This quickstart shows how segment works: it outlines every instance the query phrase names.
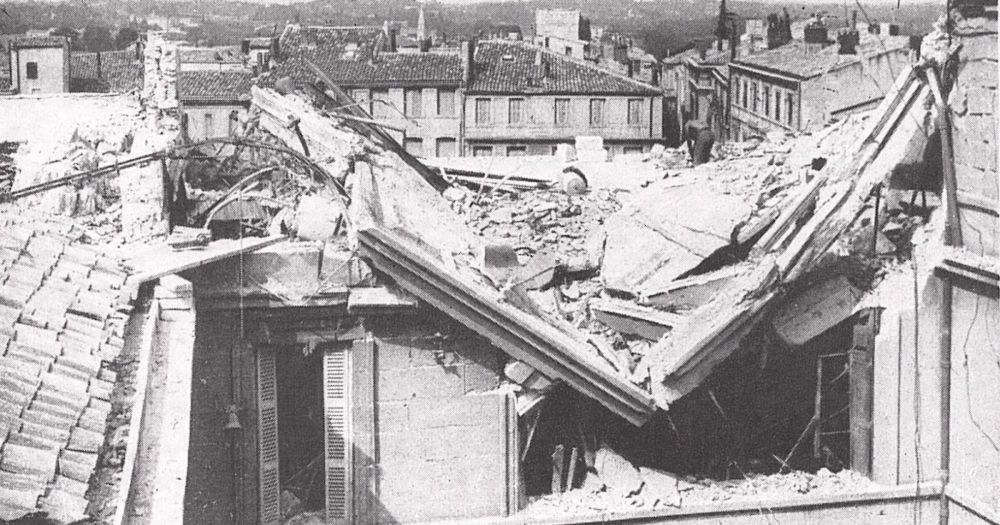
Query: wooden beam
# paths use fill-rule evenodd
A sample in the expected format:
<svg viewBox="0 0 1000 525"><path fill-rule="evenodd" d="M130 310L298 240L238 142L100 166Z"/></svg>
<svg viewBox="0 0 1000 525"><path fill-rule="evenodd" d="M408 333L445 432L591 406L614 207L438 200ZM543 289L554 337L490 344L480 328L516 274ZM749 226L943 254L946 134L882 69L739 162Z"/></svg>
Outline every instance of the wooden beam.
<svg viewBox="0 0 1000 525"><path fill-rule="evenodd" d="M937 124L941 139L942 157L942 173L945 202L945 245L958 246L963 245L962 236L961 221L959 213L957 181L956 182L954 156L951 132L950 109L943 95L936 70L932 68L927 68L924 73L933 95L937 109Z"/></svg>

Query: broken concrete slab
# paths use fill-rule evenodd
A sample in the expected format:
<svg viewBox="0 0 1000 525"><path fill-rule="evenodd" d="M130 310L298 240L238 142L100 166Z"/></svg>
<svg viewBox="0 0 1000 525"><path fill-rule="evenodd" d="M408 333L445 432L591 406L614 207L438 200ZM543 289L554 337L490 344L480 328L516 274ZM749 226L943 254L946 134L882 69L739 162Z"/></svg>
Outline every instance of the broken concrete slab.
<svg viewBox="0 0 1000 525"><path fill-rule="evenodd" d="M735 242L735 232L740 225L747 222L753 209L742 197L716 192L702 184L694 183L682 185L656 185L642 191L622 210L607 221L607 240L602 270L604 281L609 289L636 294L663 286L693 269L704 260Z"/></svg>
<svg viewBox="0 0 1000 525"><path fill-rule="evenodd" d="M639 303L648 305L678 309L693 309L707 303L721 290L725 288L740 275L749 269L743 264L726 267L716 271L673 281L661 290L650 290L645 297L640 297Z"/></svg>
<svg viewBox="0 0 1000 525"><path fill-rule="evenodd" d="M781 309L777 311L773 323L777 335L788 344L797 346L802 345L849 317L863 295L862 291L853 286L845 276L836 276L806 288L788 298Z"/></svg>

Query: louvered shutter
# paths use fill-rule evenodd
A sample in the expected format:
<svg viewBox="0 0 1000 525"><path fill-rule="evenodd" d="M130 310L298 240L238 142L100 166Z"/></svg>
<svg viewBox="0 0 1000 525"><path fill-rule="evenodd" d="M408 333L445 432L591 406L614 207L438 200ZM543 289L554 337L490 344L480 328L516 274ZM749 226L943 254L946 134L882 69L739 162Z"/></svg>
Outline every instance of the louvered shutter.
<svg viewBox="0 0 1000 525"><path fill-rule="evenodd" d="M323 371L324 379L325 445L326 480L326 523L348 523L351 517L350 434L349 422L350 408L350 354L346 348L336 346L325 349Z"/></svg>
<svg viewBox="0 0 1000 525"><path fill-rule="evenodd" d="M265 525L281 523L278 444L278 424L275 350L270 347L264 346L259 348L257 355L258 430L259 434L259 472L260 524Z"/></svg>

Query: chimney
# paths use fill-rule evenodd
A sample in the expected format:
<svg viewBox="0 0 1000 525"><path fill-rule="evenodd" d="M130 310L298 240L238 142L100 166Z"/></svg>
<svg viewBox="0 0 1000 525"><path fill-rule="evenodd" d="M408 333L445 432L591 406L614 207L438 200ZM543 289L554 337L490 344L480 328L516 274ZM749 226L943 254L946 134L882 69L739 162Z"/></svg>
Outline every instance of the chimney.
<svg viewBox="0 0 1000 525"><path fill-rule="evenodd" d="M393 53L397 52L398 48L398 28L391 28L388 35L389 37L389 51Z"/></svg>
<svg viewBox="0 0 1000 525"><path fill-rule="evenodd" d="M270 52L269 61L274 61L279 59L280 47L280 37L271 37L270 48Z"/></svg>
<svg viewBox="0 0 1000 525"><path fill-rule="evenodd" d="M460 45L462 63L463 83L468 84L472 82L474 78L474 74L475 64L474 60L476 47L476 43L474 39L470 40L463 40Z"/></svg>
<svg viewBox="0 0 1000 525"><path fill-rule="evenodd" d="M96 53L96 75L98 79L102 79L102 71L101 52L99 51L97 52Z"/></svg>
<svg viewBox="0 0 1000 525"><path fill-rule="evenodd" d="M249 55L250 51L250 38L246 38L242 40L241 45L241 53L244 55Z"/></svg>

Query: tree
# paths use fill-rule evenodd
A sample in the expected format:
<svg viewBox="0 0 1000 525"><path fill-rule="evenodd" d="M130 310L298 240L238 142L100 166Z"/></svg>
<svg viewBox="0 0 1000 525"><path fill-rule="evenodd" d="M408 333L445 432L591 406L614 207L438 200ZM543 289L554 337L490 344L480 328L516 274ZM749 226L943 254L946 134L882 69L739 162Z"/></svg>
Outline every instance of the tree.
<svg viewBox="0 0 1000 525"><path fill-rule="evenodd" d="M114 42L109 28L102 26L87 26L84 30L80 40L81 45L85 51L95 52L100 51L107 51L114 48Z"/></svg>
<svg viewBox="0 0 1000 525"><path fill-rule="evenodd" d="M139 34L137 30L132 27L123 27L118 32L115 39L115 49L124 49L134 42L139 39Z"/></svg>

